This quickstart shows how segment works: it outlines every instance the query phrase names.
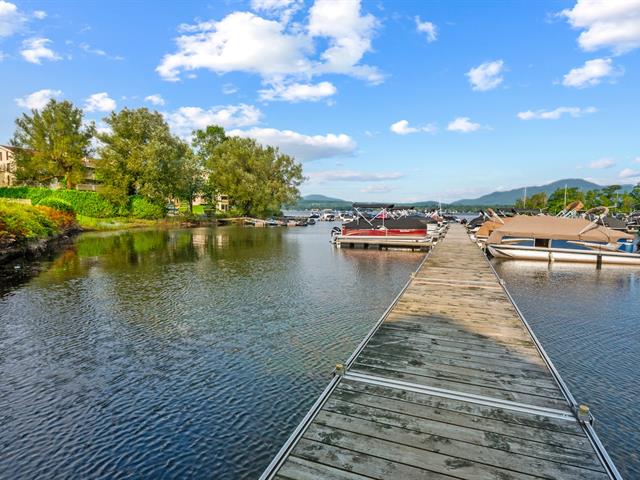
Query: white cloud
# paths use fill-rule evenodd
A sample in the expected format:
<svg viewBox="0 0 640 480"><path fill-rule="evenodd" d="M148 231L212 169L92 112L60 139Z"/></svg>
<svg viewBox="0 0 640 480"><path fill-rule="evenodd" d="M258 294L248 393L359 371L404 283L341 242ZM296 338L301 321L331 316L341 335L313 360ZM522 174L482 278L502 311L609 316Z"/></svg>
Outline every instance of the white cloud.
<svg viewBox="0 0 640 480"><path fill-rule="evenodd" d="M435 133L436 128L433 124L429 124L425 126L419 127L413 127L409 126L409 122L406 120L401 120L394 123L390 126L390 131L399 135L405 135L413 133L422 132Z"/></svg>
<svg viewBox="0 0 640 480"><path fill-rule="evenodd" d="M282 152L293 156L300 161L306 161L351 155L356 151L357 144L351 137L345 134L307 135L289 130L280 130L272 128L255 128L247 130L232 130L227 134L244 137L255 138L260 144L278 146Z"/></svg>
<svg viewBox="0 0 640 480"><path fill-rule="evenodd" d="M227 83L222 86L222 93L226 95L230 95L238 92L238 88L233 84L231 83Z"/></svg>
<svg viewBox="0 0 640 480"><path fill-rule="evenodd" d="M311 183L342 182L372 182L395 180L405 177L405 174L398 172L384 172L380 173L343 170L335 170L331 171L327 171L311 172L306 175Z"/></svg>
<svg viewBox="0 0 640 480"><path fill-rule="evenodd" d="M625 168L619 172L619 178L622 179L627 179L639 177L640 179L640 171L634 170L630 168Z"/></svg>
<svg viewBox="0 0 640 480"><path fill-rule="evenodd" d="M96 93L87 98L84 108L87 112L110 112L116 109L116 103L114 99L110 98L106 92L102 92L100 93Z"/></svg>
<svg viewBox="0 0 640 480"><path fill-rule="evenodd" d="M475 131L480 129L481 125L477 123L472 122L469 117L458 117L449 123L446 130L467 133Z"/></svg>
<svg viewBox="0 0 640 480"><path fill-rule="evenodd" d="M64 93L60 90L43 89L20 98L16 98L15 101L18 106L23 108L40 110L45 107L49 100L53 98L59 98Z"/></svg>
<svg viewBox="0 0 640 480"><path fill-rule="evenodd" d="M504 81L501 74L504 70L504 64L503 60L497 60L495 61L482 63L482 64L469 70L465 75L468 77L474 91L486 91L495 88Z"/></svg>
<svg viewBox="0 0 640 480"><path fill-rule="evenodd" d="M48 47L52 40L45 38L35 37L33 38L27 39L22 42L22 46L21 55L26 61L35 64L41 64L42 60L56 61L62 59L58 54Z"/></svg>
<svg viewBox="0 0 640 480"><path fill-rule="evenodd" d="M422 22L419 16L416 16L415 19L417 31L426 34L427 42L431 43L437 40L437 27L431 22L426 21Z"/></svg>
<svg viewBox="0 0 640 480"><path fill-rule="evenodd" d="M260 120L262 114L259 109L251 105L243 104L236 105L216 106L206 110L199 107L182 107L173 112L163 113L173 132L184 138L188 138L194 129L203 129L210 125L218 125L226 128L243 127L257 124Z"/></svg>
<svg viewBox="0 0 640 480"><path fill-rule="evenodd" d="M334 95L337 91L336 87L328 81L324 81L316 84L304 84L300 83L282 84L273 84L270 89L259 90L260 99L264 101L285 101L289 102L312 101L318 101Z"/></svg>
<svg viewBox="0 0 640 480"><path fill-rule="evenodd" d="M635 163L636 163L640 164L640 156L638 157L637 157L632 161Z"/></svg>
<svg viewBox="0 0 640 480"><path fill-rule="evenodd" d="M303 0L251 0L251 8L255 11L259 11L265 13L266 15L279 17L281 22L286 24L295 13L303 6Z"/></svg>
<svg viewBox="0 0 640 480"><path fill-rule="evenodd" d="M15 4L0 0L0 38L4 37L8 37L19 31L22 27L26 20L25 16L20 12Z"/></svg>
<svg viewBox="0 0 640 480"><path fill-rule="evenodd" d="M316 0L309 12L307 25L296 24L289 26L285 22L263 18L251 12L234 12L218 21L213 20L192 25L181 25L179 29L183 34L176 39L177 49L176 53L165 55L156 70L164 80L178 81L181 73L203 68L220 74L235 71L259 74L266 83L290 81L290 77L308 79L313 76L328 73L344 74L365 79L372 83L380 83L384 76L374 67L359 63L365 53L371 50L371 41L378 21L370 14L360 15L360 0L344 0L337 2L330 0ZM316 55L314 40L324 38L325 49ZM266 3L277 5L283 2L259 2L260 6Z"/></svg>
<svg viewBox="0 0 640 480"><path fill-rule="evenodd" d="M1 62L7 57L5 53L4 55L4 52L0 51L0 62Z"/></svg>
<svg viewBox="0 0 640 480"><path fill-rule="evenodd" d="M47 16L47 12L42 10L37 10L33 12L33 16L37 19L42 20L46 18Z"/></svg>
<svg viewBox="0 0 640 480"><path fill-rule="evenodd" d="M605 169L613 167L616 163L613 159L607 158L602 158L593 161L589 163L589 168L594 169Z"/></svg>
<svg viewBox="0 0 640 480"><path fill-rule="evenodd" d="M578 0L572 9L564 9L559 15L565 16L572 27L583 30L578 37L578 42L581 48L586 51L593 51L602 48L611 48L615 54L621 54L640 47L640 0L619 0L615 1L595 0Z"/></svg>
<svg viewBox="0 0 640 480"><path fill-rule="evenodd" d="M312 49L312 42L307 36L285 33L285 26L277 21L264 19L249 12L233 12L219 21L205 22L192 26L193 30L188 34L182 35L176 39L178 49L176 53L165 55L161 63L156 70L164 80L177 81L182 71L191 71L202 68L218 73L225 73L233 71L241 71L258 74L267 78L307 72L312 67L304 54Z"/></svg>
<svg viewBox="0 0 640 480"><path fill-rule="evenodd" d="M144 100L154 105L159 106L165 105L165 101L161 95L159 94L154 94L152 95L146 96Z"/></svg>
<svg viewBox="0 0 640 480"><path fill-rule="evenodd" d="M618 76L623 73L621 69L617 70L613 67L611 58L600 58L586 61L582 67L575 68L569 71L563 78L563 85L573 87L581 88L598 85L605 78Z"/></svg>
<svg viewBox="0 0 640 480"><path fill-rule="evenodd" d="M575 118L583 116L587 114L595 113L598 110L594 107L588 107L584 108L576 107L559 107L554 110L548 111L543 110L531 111L531 110L520 112L516 115L522 120L532 120L536 119L541 120L555 120L560 118L565 114Z"/></svg>
<svg viewBox="0 0 640 480"><path fill-rule="evenodd" d="M393 190L395 188L394 187L387 185L368 185L361 189L360 188L360 192L365 193L387 193Z"/></svg>

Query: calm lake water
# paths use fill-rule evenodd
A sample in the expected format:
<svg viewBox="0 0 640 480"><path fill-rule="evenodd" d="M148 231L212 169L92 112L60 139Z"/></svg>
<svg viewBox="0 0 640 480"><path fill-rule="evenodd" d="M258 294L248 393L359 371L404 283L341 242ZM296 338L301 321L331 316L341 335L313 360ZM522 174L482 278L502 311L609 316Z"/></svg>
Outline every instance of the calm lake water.
<svg viewBox="0 0 640 480"><path fill-rule="evenodd" d="M334 363L346 359L399 291L423 257L418 253L336 250L329 243L330 223L302 228L226 228L136 232L81 235L71 247L43 266L43 272L18 286L5 285L0 300L0 478L211 478L222 479L257 478L330 380Z"/></svg>
<svg viewBox="0 0 640 480"><path fill-rule="evenodd" d="M80 235L72 246L40 264L40 274L0 285L0 478L78 478L149 477L237 479L258 477L329 380L333 365L348 356L399 291L423 256L417 253L334 249L328 242L331 223L302 228L209 228ZM578 400L589 404L598 420L597 430L626 478L640 477L638 399L640 344L640 271L553 266L538 264L500 263L496 267Z"/></svg>

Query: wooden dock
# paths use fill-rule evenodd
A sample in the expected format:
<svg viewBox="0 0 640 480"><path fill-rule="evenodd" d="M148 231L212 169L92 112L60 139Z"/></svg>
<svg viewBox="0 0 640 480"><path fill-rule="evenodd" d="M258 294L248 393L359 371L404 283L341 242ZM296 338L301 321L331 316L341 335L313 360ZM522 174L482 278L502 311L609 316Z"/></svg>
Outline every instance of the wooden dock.
<svg viewBox="0 0 640 480"><path fill-rule="evenodd" d="M448 233L430 253L391 306L345 364L337 367L333 379L261 477L296 480L311 479L361 480L366 479L592 479L621 478L593 430L590 414L578 406L481 250L471 242L462 226L453 224Z"/></svg>

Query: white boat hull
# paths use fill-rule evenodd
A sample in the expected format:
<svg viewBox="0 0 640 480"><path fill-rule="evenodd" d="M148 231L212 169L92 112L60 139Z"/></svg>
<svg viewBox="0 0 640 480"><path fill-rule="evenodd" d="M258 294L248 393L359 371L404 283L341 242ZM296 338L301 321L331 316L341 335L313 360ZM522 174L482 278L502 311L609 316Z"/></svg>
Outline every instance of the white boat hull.
<svg viewBox="0 0 640 480"><path fill-rule="evenodd" d="M557 248L546 248L506 245L488 245L487 247L490 253L496 258L540 261L551 262L563 262L586 263L597 264L600 255L602 264L633 265L640 265L640 255L632 253L622 252L598 251Z"/></svg>

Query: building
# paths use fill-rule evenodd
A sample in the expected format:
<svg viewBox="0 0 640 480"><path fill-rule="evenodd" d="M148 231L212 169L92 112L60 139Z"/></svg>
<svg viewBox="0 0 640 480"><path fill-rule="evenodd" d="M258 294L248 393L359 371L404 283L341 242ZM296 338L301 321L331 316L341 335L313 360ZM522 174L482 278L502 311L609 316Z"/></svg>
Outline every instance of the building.
<svg viewBox="0 0 640 480"><path fill-rule="evenodd" d="M18 185L15 174L16 170L16 162L14 157L14 153L18 148L6 145L0 145L0 187L14 186ZM99 187L100 183L96 178L96 159L84 158L83 160L85 171L83 182L76 185L76 190L96 191ZM63 185L57 180L48 185L51 188L59 188Z"/></svg>
<svg viewBox="0 0 640 480"><path fill-rule="evenodd" d="M230 208L230 204L229 197L228 195L221 194L217 194L215 198L216 204L216 210L222 212L228 212Z"/></svg>
<svg viewBox="0 0 640 480"><path fill-rule="evenodd" d="M14 147L4 145L0 145L0 187L14 186L16 182L15 172L16 166L13 153L15 149Z"/></svg>

